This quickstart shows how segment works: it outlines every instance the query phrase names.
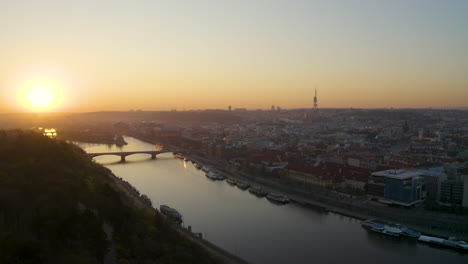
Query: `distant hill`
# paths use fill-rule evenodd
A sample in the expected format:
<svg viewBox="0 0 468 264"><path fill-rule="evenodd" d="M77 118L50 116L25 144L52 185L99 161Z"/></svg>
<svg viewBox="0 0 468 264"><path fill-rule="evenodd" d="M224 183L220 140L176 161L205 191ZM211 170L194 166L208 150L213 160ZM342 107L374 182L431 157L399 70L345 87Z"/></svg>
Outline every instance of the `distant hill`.
<svg viewBox="0 0 468 264"><path fill-rule="evenodd" d="M17 263L195 263L218 263L215 259L197 245L184 238L164 221L161 215L153 210L138 208L109 175L108 170L86 158L81 149L67 143L50 139L32 132L14 131L0 131L0 264Z"/></svg>
<svg viewBox="0 0 468 264"><path fill-rule="evenodd" d="M219 110L213 110L209 111L139 111L117 112L94 112L77 114L73 114L74 117L82 119L87 119L95 121L104 120L108 121L111 120L127 120L132 119L150 121L175 122L234 122L241 121L241 117L231 112Z"/></svg>

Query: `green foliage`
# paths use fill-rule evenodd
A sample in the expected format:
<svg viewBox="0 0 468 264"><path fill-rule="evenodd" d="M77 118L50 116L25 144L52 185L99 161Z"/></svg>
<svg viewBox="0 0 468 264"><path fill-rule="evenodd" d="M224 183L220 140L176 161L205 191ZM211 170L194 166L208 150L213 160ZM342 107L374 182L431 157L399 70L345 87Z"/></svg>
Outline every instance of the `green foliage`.
<svg viewBox="0 0 468 264"><path fill-rule="evenodd" d="M40 244L36 241L18 241L15 236L9 234L5 234L2 236L0 236L0 263L6 264L21 263L26 264L30 264L43 263L44 258L43 257Z"/></svg>
<svg viewBox="0 0 468 264"><path fill-rule="evenodd" d="M153 210L136 208L131 199L121 192L108 170L85 157L82 150L73 145L51 139L31 132L17 131L0 131L0 263L102 263L112 246L116 250L118 263L215 263L213 258L194 244L184 239L164 221L158 213ZM104 225L110 226L113 232L110 238L103 229Z"/></svg>

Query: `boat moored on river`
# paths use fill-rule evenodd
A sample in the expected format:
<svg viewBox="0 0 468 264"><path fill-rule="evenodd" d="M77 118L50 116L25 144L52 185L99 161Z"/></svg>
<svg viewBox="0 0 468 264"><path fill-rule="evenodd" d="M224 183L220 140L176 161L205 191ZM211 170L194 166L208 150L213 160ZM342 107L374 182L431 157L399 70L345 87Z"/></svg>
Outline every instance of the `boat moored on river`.
<svg viewBox="0 0 468 264"><path fill-rule="evenodd" d="M243 190L245 190L249 188L250 186L249 184L242 182L238 181L237 183L237 187Z"/></svg>
<svg viewBox="0 0 468 264"><path fill-rule="evenodd" d="M259 187L254 187L256 186L249 188L249 192L257 196L261 197L265 197L268 193L267 191Z"/></svg>
<svg viewBox="0 0 468 264"><path fill-rule="evenodd" d="M452 249L460 251L466 253L468 253L468 243L464 241L458 239L454 237L451 237L447 239L422 235L418 238L419 243L420 242L421 242L433 245Z"/></svg>
<svg viewBox="0 0 468 264"><path fill-rule="evenodd" d="M361 222L361 226L364 228L369 230L373 228L374 226L375 225L379 223L376 220L372 219L368 219L366 220Z"/></svg>
<svg viewBox="0 0 468 264"><path fill-rule="evenodd" d="M215 172L209 171L211 172L206 173L206 175L209 179L214 180L223 180L226 178L223 175L214 173Z"/></svg>
<svg viewBox="0 0 468 264"><path fill-rule="evenodd" d="M394 237L400 237L402 233L402 232L399 228L393 227L387 225L379 224L375 224L370 230L374 232L389 236Z"/></svg>
<svg viewBox="0 0 468 264"><path fill-rule="evenodd" d="M274 193L270 193L265 197L269 200L273 202L284 204L289 203L290 201L290 200L287 196L279 194Z"/></svg>
<svg viewBox="0 0 468 264"><path fill-rule="evenodd" d="M205 174L207 178L211 179L212 180L217 180L216 174L212 172L209 172Z"/></svg>
<svg viewBox="0 0 468 264"><path fill-rule="evenodd" d="M408 238L418 239L421 235L421 232L416 231L406 227L401 227L400 230L402 231L401 235Z"/></svg>
<svg viewBox="0 0 468 264"><path fill-rule="evenodd" d="M373 219L368 219L366 220L361 222L361 226L366 229L375 232L393 236L401 236L403 237L416 239L420 237L421 233L399 224L391 224L381 221ZM398 234L400 235L395 235Z"/></svg>
<svg viewBox="0 0 468 264"><path fill-rule="evenodd" d="M227 178L226 181L228 184L232 185L236 185L237 184L236 180L235 180L231 178Z"/></svg>
<svg viewBox="0 0 468 264"><path fill-rule="evenodd" d="M392 226L388 223L380 220L372 219L366 219L368 220L361 221L361 226L366 229L369 230L370 230L376 225L385 225Z"/></svg>

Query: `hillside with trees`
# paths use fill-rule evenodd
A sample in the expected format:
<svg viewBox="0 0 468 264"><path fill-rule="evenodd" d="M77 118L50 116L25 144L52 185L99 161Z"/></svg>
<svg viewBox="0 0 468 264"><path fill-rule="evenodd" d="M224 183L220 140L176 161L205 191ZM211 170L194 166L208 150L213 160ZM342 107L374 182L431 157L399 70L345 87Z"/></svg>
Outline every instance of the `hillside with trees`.
<svg viewBox="0 0 468 264"><path fill-rule="evenodd" d="M88 159L78 147L67 143L48 138L40 134L24 131L0 131L0 263L104 263L108 262L127 263L217 263L218 261L197 245L183 237L165 221L163 217L154 210L136 207L130 197L120 190L106 168Z"/></svg>

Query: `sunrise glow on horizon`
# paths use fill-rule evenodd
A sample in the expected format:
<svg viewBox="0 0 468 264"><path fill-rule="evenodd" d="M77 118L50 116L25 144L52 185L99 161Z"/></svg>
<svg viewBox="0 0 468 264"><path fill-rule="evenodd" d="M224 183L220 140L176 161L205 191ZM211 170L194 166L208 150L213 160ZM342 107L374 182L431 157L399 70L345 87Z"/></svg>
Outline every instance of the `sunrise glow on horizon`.
<svg viewBox="0 0 468 264"><path fill-rule="evenodd" d="M61 111L80 112L97 111L158 110L225 109L229 106L252 109L268 109L273 105L285 108L311 108L313 104L314 88L318 88L319 106L323 108L385 108L468 107L468 29L468 2L459 0L445 1L427 0L399 1L302 1L263 0L247 1L122 1L21 1L0 2L0 112L38 112ZM52 85L29 85L36 76L40 76Z"/></svg>
<svg viewBox="0 0 468 264"><path fill-rule="evenodd" d="M53 106L51 105L53 104L55 99L55 95L52 90L48 87L42 86L38 86L36 87L32 87L30 91L28 92L27 97L27 101L28 107L39 110L46 109Z"/></svg>

